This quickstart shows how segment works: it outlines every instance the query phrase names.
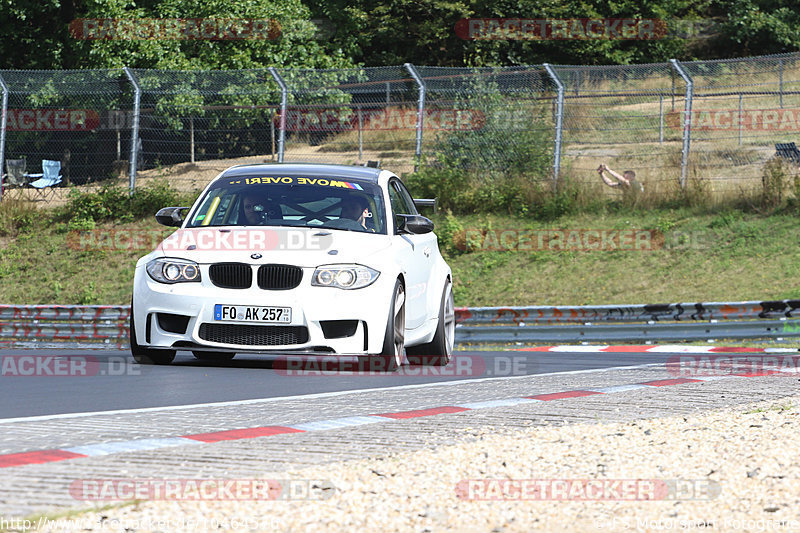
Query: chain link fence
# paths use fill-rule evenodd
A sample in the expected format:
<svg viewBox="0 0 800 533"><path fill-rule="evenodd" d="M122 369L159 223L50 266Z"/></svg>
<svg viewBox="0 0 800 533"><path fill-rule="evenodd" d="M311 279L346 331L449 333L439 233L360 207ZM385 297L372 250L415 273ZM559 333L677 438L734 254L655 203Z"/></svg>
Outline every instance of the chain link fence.
<svg viewBox="0 0 800 533"><path fill-rule="evenodd" d="M218 173L235 163L272 162L276 160L278 135L275 121L278 114L280 98L280 88L269 69L216 71L175 71L133 69L129 71L132 84L138 87L140 94L137 145L134 149L138 184L169 175L170 183L183 190L195 190L201 188ZM132 125L136 109L131 109L128 123Z"/></svg>
<svg viewBox="0 0 800 533"><path fill-rule="evenodd" d="M288 162L324 162L346 164L361 164L371 161L381 161L385 167L406 171L413 171L417 124L417 113L420 91L408 66L391 66L354 69L275 69L288 89L285 126L286 138L284 160Z"/></svg>
<svg viewBox="0 0 800 533"><path fill-rule="evenodd" d="M50 71L5 70L0 72L3 92L3 118L0 130L0 160L5 174L9 168L12 172L3 181L3 196L30 199L61 197L67 184L83 185L119 175L129 146L132 130L124 119L125 110L130 111L133 93L123 70L84 70ZM57 195L51 188L38 189L29 185L43 174L43 161L55 161L61 181Z"/></svg>
<svg viewBox="0 0 800 533"><path fill-rule="evenodd" d="M619 66L536 65L490 68L427 67L410 65L331 70L282 68L218 71L169 71L134 69L70 71L0 71L3 116L0 126L0 165L5 173L3 197L63 199L67 187L120 182L135 188L163 176L180 190L197 190L231 164L291 161L367 164L372 161L401 174L426 166L447 165L494 179L499 174L550 183L568 181L610 196L619 193L603 186L595 170L602 163L618 171L633 170L649 195L669 195L679 191L700 190L716 198L756 193L763 188L764 165L776 152L776 143L792 143L800 131L800 53L740 59ZM61 182L43 192L29 186L45 160L60 161ZM800 157L789 145L783 155Z"/></svg>
<svg viewBox="0 0 800 533"><path fill-rule="evenodd" d="M576 66L554 66L553 69L564 85L564 99L562 173L602 194L606 191L596 171L601 163L621 173L626 170L633 170L638 181L646 185L648 194L664 193L679 186L681 173L682 139L682 122L671 120L676 113L680 115L685 106L686 84L670 63L649 65L580 67Z"/></svg>
<svg viewBox="0 0 800 533"><path fill-rule="evenodd" d="M776 153L775 143L796 142L800 131L800 53L768 57L684 63L684 68L694 82L694 99L692 111L692 143L689 174L698 187L715 195L761 192L764 163Z"/></svg>
<svg viewBox="0 0 800 533"><path fill-rule="evenodd" d="M488 180L497 173L519 175L534 179L546 177L540 171L549 167L553 157L555 112L553 95L554 83L542 66L521 66L517 67L476 68L418 67L426 91L425 118L433 123L429 133L427 128L423 153L428 164L450 164L466 171L489 171Z"/></svg>

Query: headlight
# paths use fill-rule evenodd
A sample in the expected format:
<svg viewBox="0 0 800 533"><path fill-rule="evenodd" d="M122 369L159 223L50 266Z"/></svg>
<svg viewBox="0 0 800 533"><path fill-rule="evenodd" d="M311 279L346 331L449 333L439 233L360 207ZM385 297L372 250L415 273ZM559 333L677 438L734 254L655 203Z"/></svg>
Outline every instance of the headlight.
<svg viewBox="0 0 800 533"><path fill-rule="evenodd" d="M356 289L365 287L371 285L381 274L377 271L368 267L354 264L350 265L345 264L343 265L329 265L321 266L316 268L312 277L312 286L334 287L342 289Z"/></svg>
<svg viewBox="0 0 800 533"><path fill-rule="evenodd" d="M159 258L151 261L147 264L146 269L151 278L161 283L171 284L183 282L201 282L201 277L198 264L192 261L182 259L170 258Z"/></svg>

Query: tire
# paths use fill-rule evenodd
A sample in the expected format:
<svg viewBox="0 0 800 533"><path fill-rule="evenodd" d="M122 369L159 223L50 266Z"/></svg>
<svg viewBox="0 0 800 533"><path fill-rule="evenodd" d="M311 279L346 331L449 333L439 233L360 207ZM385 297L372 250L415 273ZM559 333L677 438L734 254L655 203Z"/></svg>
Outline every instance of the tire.
<svg viewBox="0 0 800 533"><path fill-rule="evenodd" d="M229 352L214 352L196 351L192 351L194 357L199 360L213 362L224 362L231 361L236 354Z"/></svg>
<svg viewBox="0 0 800 533"><path fill-rule="evenodd" d="M392 372L398 370L400 366L407 363L405 344L405 292L401 281L397 280L394 289L384 337L384 341L380 355L364 356L359 356L360 368L367 370Z"/></svg>
<svg viewBox="0 0 800 533"><path fill-rule="evenodd" d="M435 334L431 342L408 348L409 362L413 364L436 366L446 366L451 360L454 343L455 327L454 298L453 300L452 284L448 278L445 285L440 306L439 317Z"/></svg>
<svg viewBox="0 0 800 533"><path fill-rule="evenodd" d="M137 342L134 323L134 312L132 304L129 327L129 337L131 354L136 362L143 365L169 365L174 359L176 354L176 350L157 350L141 347Z"/></svg>

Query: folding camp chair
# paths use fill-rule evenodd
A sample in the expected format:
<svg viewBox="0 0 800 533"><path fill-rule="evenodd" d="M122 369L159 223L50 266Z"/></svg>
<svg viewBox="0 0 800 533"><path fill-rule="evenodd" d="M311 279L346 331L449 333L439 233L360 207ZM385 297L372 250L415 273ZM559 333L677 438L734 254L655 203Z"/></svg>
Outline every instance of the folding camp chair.
<svg viewBox="0 0 800 533"><path fill-rule="evenodd" d="M54 195L54 186L61 182L62 178L60 173L61 167L61 162L52 160L42 160L42 174L30 174L29 178L40 178L30 183L30 186L36 189L40 196L46 200L49 193Z"/></svg>
<svg viewBox="0 0 800 533"><path fill-rule="evenodd" d="M6 195L16 190L21 196L23 188L29 183L29 176L25 173L26 169L26 160L24 159L12 159L6 160L6 165L7 173L4 177L3 188L4 186L3 193Z"/></svg>

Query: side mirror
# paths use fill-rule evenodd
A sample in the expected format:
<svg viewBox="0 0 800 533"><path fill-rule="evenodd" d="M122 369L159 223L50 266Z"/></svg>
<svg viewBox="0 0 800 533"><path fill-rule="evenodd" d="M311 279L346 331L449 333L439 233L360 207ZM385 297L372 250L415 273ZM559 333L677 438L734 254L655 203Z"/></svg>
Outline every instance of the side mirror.
<svg viewBox="0 0 800 533"><path fill-rule="evenodd" d="M188 210L190 207L167 207L159 210L155 216L156 220L162 225L170 227L180 227L183 222L183 216L182 211Z"/></svg>
<svg viewBox="0 0 800 533"><path fill-rule="evenodd" d="M402 214L397 215L398 229L398 233L424 234L432 232L434 228L434 223L429 219L420 215L413 215Z"/></svg>
<svg viewBox="0 0 800 533"><path fill-rule="evenodd" d="M432 207L435 214L437 210L437 202L436 198L430 199L418 199L416 198L412 200L417 208L426 207Z"/></svg>

